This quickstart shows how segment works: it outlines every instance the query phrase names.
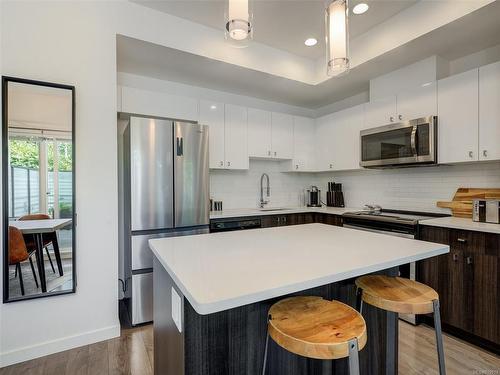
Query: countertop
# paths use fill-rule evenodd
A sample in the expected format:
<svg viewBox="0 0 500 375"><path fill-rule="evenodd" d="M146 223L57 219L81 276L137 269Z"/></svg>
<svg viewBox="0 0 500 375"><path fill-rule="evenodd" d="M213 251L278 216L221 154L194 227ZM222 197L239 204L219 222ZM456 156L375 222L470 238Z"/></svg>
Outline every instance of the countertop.
<svg viewBox="0 0 500 375"><path fill-rule="evenodd" d="M346 212L357 211L363 210L358 208L350 208L328 207L324 206L322 207L282 207L273 210L272 207L266 207L264 212L258 208L252 208L232 209L220 211L212 211L210 214L210 219L241 217L256 216L275 215L279 215L301 213L323 213L337 215L341 215Z"/></svg>
<svg viewBox="0 0 500 375"><path fill-rule="evenodd" d="M475 222L468 218L446 217L442 217L433 219L423 220L419 222L420 225L433 226L475 231L486 232L500 234L500 224L487 223Z"/></svg>
<svg viewBox="0 0 500 375"><path fill-rule="evenodd" d="M315 287L382 270L449 252L449 247L445 245L402 238L316 223L290 226L157 239L148 240L154 254L196 311L200 314L209 314Z"/></svg>

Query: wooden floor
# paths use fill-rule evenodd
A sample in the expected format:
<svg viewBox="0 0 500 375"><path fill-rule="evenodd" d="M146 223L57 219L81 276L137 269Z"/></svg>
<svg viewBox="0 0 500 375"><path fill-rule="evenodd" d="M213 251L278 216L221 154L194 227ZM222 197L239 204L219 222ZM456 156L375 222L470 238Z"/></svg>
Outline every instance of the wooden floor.
<svg viewBox="0 0 500 375"><path fill-rule="evenodd" d="M0 370L0 375L104 375L113 374L148 375L153 373L153 341L152 324L142 327L122 330L122 335L118 338L74 349L4 368ZM415 327L400 321L400 341L399 374L437 374L437 360L435 352L435 339L433 329L426 326ZM462 374L478 374L500 375L500 358L445 334L444 340L447 372L451 375Z"/></svg>

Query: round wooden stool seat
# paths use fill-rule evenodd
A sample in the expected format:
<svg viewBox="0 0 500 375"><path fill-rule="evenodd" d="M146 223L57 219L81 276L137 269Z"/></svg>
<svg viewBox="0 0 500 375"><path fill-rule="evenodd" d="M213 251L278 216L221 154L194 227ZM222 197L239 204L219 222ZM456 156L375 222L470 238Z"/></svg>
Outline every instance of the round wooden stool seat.
<svg viewBox="0 0 500 375"><path fill-rule="evenodd" d="M269 312L269 334L278 345L291 352L305 357L319 359L337 359L349 356L349 341L357 337L359 351L365 346L367 339L366 324L361 314L346 304L336 301L330 301L316 296L301 296L288 298L280 301L273 305Z"/></svg>
<svg viewBox="0 0 500 375"><path fill-rule="evenodd" d="M380 275L369 275L360 277L356 281L356 286L362 290L362 301L385 310L399 313L412 314L425 314L434 312L433 301L439 298L437 292L429 286L410 279Z"/></svg>

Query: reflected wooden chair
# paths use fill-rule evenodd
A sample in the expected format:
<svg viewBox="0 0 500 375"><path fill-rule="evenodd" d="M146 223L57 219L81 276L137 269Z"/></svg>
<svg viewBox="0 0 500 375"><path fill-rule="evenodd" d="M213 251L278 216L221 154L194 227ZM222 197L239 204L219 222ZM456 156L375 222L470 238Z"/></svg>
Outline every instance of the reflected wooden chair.
<svg viewBox="0 0 500 375"><path fill-rule="evenodd" d="M9 235L8 257L9 265L15 265L15 277L19 276L20 285L21 293L24 296L25 295L24 284L22 273L21 263L27 260L29 260L35 282L37 288L39 287L37 278L33 263L31 257L34 251L30 253L27 248L24 239L22 232L18 229L9 225L8 231L9 229L8 237Z"/></svg>
<svg viewBox="0 0 500 375"><path fill-rule="evenodd" d="M367 275L358 278L355 282L357 287L358 301L358 309L361 313L363 302L384 310L404 314L433 314L436 338L440 375L446 375L443 343L442 338L438 292L426 285L413 280L397 277L391 277L383 275Z"/></svg>
<svg viewBox="0 0 500 375"><path fill-rule="evenodd" d="M315 296L301 296L283 299L272 306L269 311L268 318L268 332L266 341L262 374L264 375L266 371L269 336L281 347L292 353L309 358L327 360L332 360L349 357L349 375L359 374L359 363L358 352L366 345L367 339L366 324L361 314L351 307L339 301L331 301Z"/></svg>
<svg viewBox="0 0 500 375"><path fill-rule="evenodd" d="M50 233L45 233L42 235L43 241L43 245L53 272L56 273L53 263L48 247L51 243L53 247L59 274L61 276L63 276L63 270L59 247L56 232L52 232ZM21 216L18 220L22 221L25 220L44 220L51 219L50 215L38 213L40 214L32 214ZM33 235L26 235L26 245L29 250L36 249L36 244L35 239Z"/></svg>

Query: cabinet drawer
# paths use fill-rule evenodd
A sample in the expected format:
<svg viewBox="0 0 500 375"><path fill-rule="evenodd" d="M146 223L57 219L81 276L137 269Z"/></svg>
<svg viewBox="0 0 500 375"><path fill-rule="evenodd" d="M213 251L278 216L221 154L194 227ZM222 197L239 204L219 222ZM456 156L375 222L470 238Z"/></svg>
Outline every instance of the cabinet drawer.
<svg viewBox="0 0 500 375"><path fill-rule="evenodd" d="M450 230L450 245L451 249L460 250L467 253L484 254L485 250L486 234L481 232L458 230Z"/></svg>

